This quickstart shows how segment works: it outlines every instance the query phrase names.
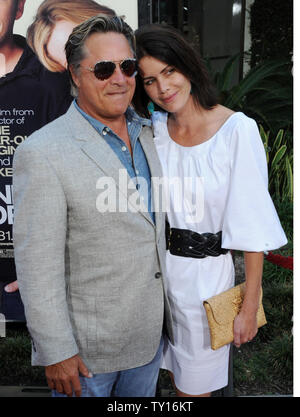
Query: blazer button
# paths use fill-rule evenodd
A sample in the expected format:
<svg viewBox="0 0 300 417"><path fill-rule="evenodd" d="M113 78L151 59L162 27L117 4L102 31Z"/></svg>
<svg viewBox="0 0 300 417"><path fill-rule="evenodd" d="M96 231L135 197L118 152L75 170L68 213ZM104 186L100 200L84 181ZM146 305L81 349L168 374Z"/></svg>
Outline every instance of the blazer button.
<svg viewBox="0 0 300 417"><path fill-rule="evenodd" d="M156 279L161 278L161 273L159 272L158 271L155 275L155 277Z"/></svg>

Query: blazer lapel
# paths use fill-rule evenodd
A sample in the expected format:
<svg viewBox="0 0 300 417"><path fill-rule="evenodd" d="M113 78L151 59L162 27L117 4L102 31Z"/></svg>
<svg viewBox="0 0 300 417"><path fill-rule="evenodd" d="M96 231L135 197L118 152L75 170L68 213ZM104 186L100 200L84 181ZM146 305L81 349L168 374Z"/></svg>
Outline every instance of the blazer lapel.
<svg viewBox="0 0 300 417"><path fill-rule="evenodd" d="M128 205L131 205L132 209L139 212L153 225L154 225L146 207L141 203L140 207L132 206L130 200L131 190L135 189L134 184L129 175L125 167L115 153L102 137L82 115L77 110L73 104L67 112L69 127L72 131L74 137L83 152L98 165L101 170L105 173L107 177L111 177L115 182L116 186L120 193L127 199ZM130 188L126 186L131 184ZM120 182L120 176L122 177Z"/></svg>
<svg viewBox="0 0 300 417"><path fill-rule="evenodd" d="M143 131L139 138L147 159L152 179L155 177L159 180L163 176L161 167L160 163L155 146L153 138L153 130L149 127L144 127ZM162 211L162 203L160 200L160 194L159 190L154 190L153 183L152 184L151 195L152 201L152 205L154 209L155 213L155 219L157 231L157 235L159 235L164 221L165 221L165 215Z"/></svg>

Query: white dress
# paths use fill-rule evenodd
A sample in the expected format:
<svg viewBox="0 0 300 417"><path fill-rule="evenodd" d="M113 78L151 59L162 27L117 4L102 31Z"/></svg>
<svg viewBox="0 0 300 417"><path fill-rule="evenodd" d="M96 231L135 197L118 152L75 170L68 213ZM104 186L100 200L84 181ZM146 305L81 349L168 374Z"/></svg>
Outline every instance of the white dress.
<svg viewBox="0 0 300 417"><path fill-rule="evenodd" d="M191 230L201 233L222 231L222 248L246 251L266 251L276 249L287 243L287 241L268 191L267 169L265 152L256 122L240 112L232 114L216 133L207 141L191 147L185 147L178 144L169 137L167 126L167 113L154 112L152 116L156 148L160 159L165 180L168 185L164 190L170 199L166 203L166 209L169 203L168 219L171 227ZM203 300L226 290L234 285L234 268L230 251L224 255L199 259L175 256L167 252L166 264L167 268L167 289L173 316L175 345L166 340L162 367L173 372L177 389L189 394L197 395L216 390L226 386L228 382L229 345L214 351L210 348L210 336L205 311L202 304ZM183 185L180 190L180 181Z"/></svg>

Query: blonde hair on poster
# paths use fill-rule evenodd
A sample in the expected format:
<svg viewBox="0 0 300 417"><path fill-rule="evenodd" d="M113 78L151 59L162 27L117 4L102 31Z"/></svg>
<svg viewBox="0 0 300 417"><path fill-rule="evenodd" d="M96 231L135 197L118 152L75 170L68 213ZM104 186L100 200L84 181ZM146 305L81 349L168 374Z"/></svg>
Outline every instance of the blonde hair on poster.
<svg viewBox="0 0 300 417"><path fill-rule="evenodd" d="M27 42L36 54L43 65L49 70L53 72L61 72L66 69L58 62L53 59L48 53L47 46L49 40L56 23L60 21L67 21L77 25L91 17L96 15L109 16L115 16L115 11L92 0L44 0L38 9L33 22L28 28L27 33Z"/></svg>

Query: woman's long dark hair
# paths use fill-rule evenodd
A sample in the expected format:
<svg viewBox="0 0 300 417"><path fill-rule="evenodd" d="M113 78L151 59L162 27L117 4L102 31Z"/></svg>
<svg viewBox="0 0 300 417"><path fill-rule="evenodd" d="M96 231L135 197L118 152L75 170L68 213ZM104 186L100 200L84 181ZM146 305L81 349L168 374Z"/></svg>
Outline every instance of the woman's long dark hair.
<svg viewBox="0 0 300 417"><path fill-rule="evenodd" d="M151 24L140 27L135 33L136 43L136 52L138 60L146 56L153 57L175 68L190 80L192 87L192 94L195 104L205 109L211 109L218 103L217 95L214 87L210 80L207 70L200 56L191 46L179 31L169 26L161 24ZM147 106L149 102L149 98L144 89L143 82L139 74L136 78L136 90L133 99L133 104L137 112L144 117L149 117ZM158 106L154 106L158 109Z"/></svg>

